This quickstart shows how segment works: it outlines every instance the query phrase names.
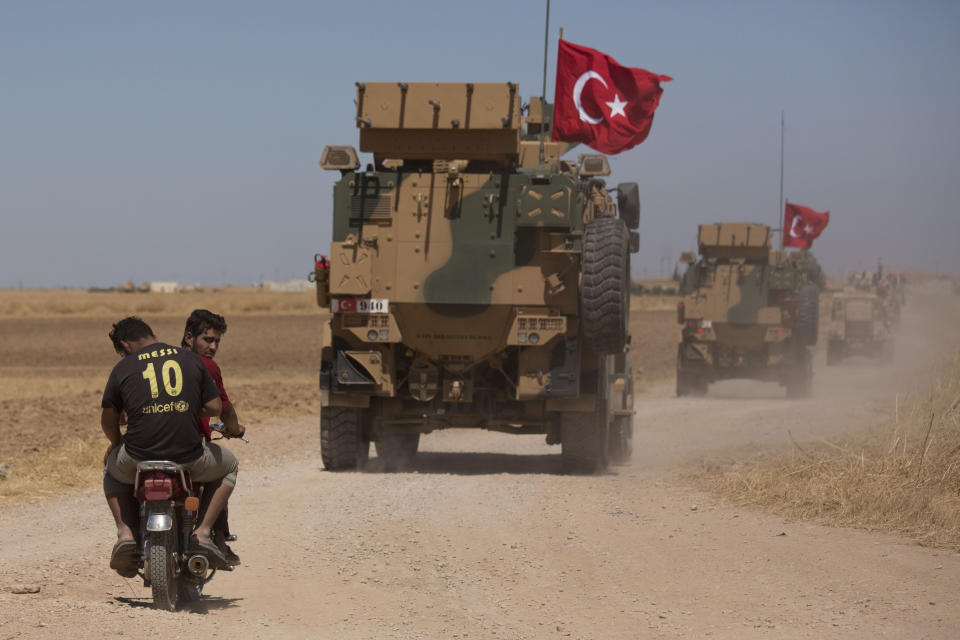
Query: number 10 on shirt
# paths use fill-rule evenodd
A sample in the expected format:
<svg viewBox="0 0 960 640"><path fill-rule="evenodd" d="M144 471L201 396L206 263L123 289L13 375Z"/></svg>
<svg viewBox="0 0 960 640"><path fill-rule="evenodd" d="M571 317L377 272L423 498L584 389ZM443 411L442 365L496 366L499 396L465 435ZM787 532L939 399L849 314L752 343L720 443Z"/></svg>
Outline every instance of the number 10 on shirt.
<svg viewBox="0 0 960 640"><path fill-rule="evenodd" d="M165 391L170 396L175 396L179 395L182 389L183 381L182 371L178 363L174 360L165 360L161 366L161 376ZM159 386L154 363L150 362L146 367L142 373L142 377L149 382L150 387L151 397L155 399L159 397Z"/></svg>

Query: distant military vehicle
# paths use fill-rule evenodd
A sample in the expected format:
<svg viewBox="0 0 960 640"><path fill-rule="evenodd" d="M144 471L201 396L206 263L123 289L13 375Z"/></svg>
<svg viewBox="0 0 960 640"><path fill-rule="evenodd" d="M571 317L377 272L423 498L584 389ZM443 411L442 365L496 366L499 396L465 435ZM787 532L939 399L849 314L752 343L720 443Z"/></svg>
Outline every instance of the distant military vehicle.
<svg viewBox="0 0 960 640"><path fill-rule="evenodd" d="M678 396L706 394L710 382L731 378L748 378L776 381L785 386L789 397L804 397L810 394L812 381L811 348L817 341L819 292L816 282L820 273L811 256L800 253L787 253L770 249L770 226L749 223L700 224L698 232L699 261L691 251L681 257L689 265L681 282L682 301L678 305L678 320L682 328L677 358L676 392Z"/></svg>
<svg viewBox="0 0 960 640"><path fill-rule="evenodd" d="M388 468L404 467L416 452L421 435L443 427L477 428L520 434L545 434L548 443L562 445L562 462L571 472L589 472L630 457L633 403L628 324L630 255L638 247L639 199L636 183L619 184L615 203L602 177L611 171L605 155L582 155L576 163L559 158L570 146L537 139L547 132L552 106L533 98L524 116L516 83L357 83L356 118L361 152L372 152L374 161L362 169L353 146L328 146L322 152L321 167L342 173L333 190L333 241L327 258L317 256L318 303L332 312L323 328L320 383L322 391L321 441L323 462L329 470L366 465L371 441Z"/></svg>
<svg viewBox="0 0 960 640"><path fill-rule="evenodd" d="M828 331L827 365L838 364L843 358L853 355L865 355L877 357L884 361L891 361L893 354L893 339L891 333L899 321L899 305L891 302L892 292L884 292L883 296L879 295L875 277L867 272L858 272L849 277L850 286L833 295Z"/></svg>
<svg viewBox="0 0 960 640"><path fill-rule="evenodd" d="M874 290L884 303L888 330L895 331L899 327L902 310L906 303L905 287L901 274L889 270L884 277L878 278Z"/></svg>

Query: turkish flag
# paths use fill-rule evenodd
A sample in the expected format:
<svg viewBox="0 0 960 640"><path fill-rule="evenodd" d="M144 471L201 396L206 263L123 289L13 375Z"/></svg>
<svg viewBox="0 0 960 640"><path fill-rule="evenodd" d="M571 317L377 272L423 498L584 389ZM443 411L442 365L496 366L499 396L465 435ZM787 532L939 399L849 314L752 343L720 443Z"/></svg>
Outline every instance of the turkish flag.
<svg viewBox="0 0 960 640"><path fill-rule="evenodd" d="M357 303L355 298L334 298L334 305L333 312L345 313L356 312L357 310Z"/></svg>
<svg viewBox="0 0 960 640"><path fill-rule="evenodd" d="M581 142L602 153L615 154L631 148L643 142L649 134L654 113L662 93L660 83L672 80L669 76L655 74L642 69L622 66L609 56L595 50L560 40L558 54L552 141Z"/></svg>
<svg viewBox="0 0 960 640"><path fill-rule="evenodd" d="M803 249L809 249L812 245L813 240L818 237L828 224L830 216L829 212L818 212L806 207L786 202L785 209L783 247L793 247Z"/></svg>

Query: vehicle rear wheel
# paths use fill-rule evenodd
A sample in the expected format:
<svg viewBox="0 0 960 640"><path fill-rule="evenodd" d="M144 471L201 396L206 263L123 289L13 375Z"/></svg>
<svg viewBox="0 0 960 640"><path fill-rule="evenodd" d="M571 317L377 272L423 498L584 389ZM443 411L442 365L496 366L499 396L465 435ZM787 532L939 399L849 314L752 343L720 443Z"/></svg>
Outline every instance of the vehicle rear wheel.
<svg viewBox="0 0 960 640"><path fill-rule="evenodd" d="M686 364L686 360L683 354L683 350L684 344L678 345L676 378L676 394L678 397L687 396L701 396L706 395L708 388L708 382L694 371L691 371Z"/></svg>
<svg viewBox="0 0 960 640"><path fill-rule="evenodd" d="M375 443L377 455L384 463L384 471L395 471L408 469L412 464L418 449L420 437L420 433L407 433L389 432L381 435Z"/></svg>
<svg viewBox="0 0 960 640"><path fill-rule="evenodd" d="M811 358L808 350L804 347L797 347L797 351L786 375L785 384L787 397L792 398L806 398L810 396L812 391L812 379L813 375Z"/></svg>
<svg viewBox="0 0 960 640"><path fill-rule="evenodd" d="M587 223L583 239L582 310L581 324L584 340L587 346L599 354L622 353L627 340L630 296L629 259L629 234L623 221L616 218L597 218Z"/></svg>
<svg viewBox="0 0 960 640"><path fill-rule="evenodd" d="M628 463L632 455L633 420L631 416L616 416L612 422L609 436L608 449L608 458L611 463L617 465L623 465Z"/></svg>
<svg viewBox="0 0 960 640"><path fill-rule="evenodd" d="M604 412L584 413L570 413L561 414L561 455L565 473L587 474L604 472L609 464L607 456L609 431L606 419L601 418Z"/></svg>
<svg viewBox="0 0 960 640"><path fill-rule="evenodd" d="M321 409L321 457L326 470L337 471L364 467L369 457L369 439L364 433L367 411L361 408L328 406Z"/></svg>
<svg viewBox="0 0 960 640"><path fill-rule="evenodd" d="M178 598L178 578L175 560L176 546L174 531L152 531L147 533L147 540L149 564L149 576L154 604L157 608L172 611L176 609Z"/></svg>
<svg viewBox="0 0 960 640"><path fill-rule="evenodd" d="M819 290L815 283L807 282L800 287L794 295L795 311L795 320L793 330L794 341L803 346L811 346L816 344L818 335L819 309Z"/></svg>
<svg viewBox="0 0 960 640"><path fill-rule="evenodd" d="M836 365L841 361L843 354L843 343L838 340L830 340L827 345L826 362L828 366Z"/></svg>

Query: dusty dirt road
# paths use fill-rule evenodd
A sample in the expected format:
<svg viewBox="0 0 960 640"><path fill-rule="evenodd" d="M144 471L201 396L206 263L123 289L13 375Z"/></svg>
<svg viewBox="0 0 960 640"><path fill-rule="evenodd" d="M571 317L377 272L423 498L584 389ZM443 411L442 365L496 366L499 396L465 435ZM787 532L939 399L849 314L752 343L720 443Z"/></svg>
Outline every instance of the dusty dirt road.
<svg viewBox="0 0 960 640"><path fill-rule="evenodd" d="M956 638L960 632L960 554L923 548L897 537L790 522L763 513L726 506L688 486L681 475L689 465L745 447L761 447L789 441L815 439L876 423L917 363L901 356L892 368L857 360L827 369L819 360L813 400L786 400L778 386L733 381L712 387L709 397L676 399L668 383L651 387L638 402L634 461L599 477L560 476L559 451L537 438L457 431L426 435L413 473L328 473L320 469L316 419L279 419L251 436L253 444L233 446L244 464L231 513L244 566L209 583L205 601L174 614L151 610L149 594L137 581L120 579L106 567L113 531L100 493L91 489L60 499L2 507L0 519L0 638L68 638L83 640L113 636L247 638L877 638ZM40 586L40 593L18 595L8 590L14 582ZM924 335L916 317L905 335ZM930 354L910 349L921 360Z"/></svg>

